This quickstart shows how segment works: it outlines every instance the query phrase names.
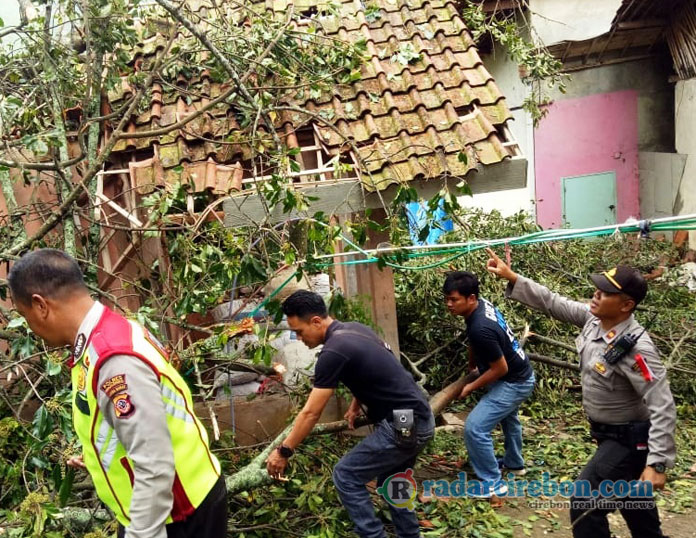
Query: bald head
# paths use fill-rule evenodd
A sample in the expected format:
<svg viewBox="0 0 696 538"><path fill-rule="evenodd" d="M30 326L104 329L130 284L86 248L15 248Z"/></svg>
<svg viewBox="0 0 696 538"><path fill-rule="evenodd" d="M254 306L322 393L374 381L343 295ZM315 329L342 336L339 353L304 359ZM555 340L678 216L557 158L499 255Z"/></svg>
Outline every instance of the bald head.
<svg viewBox="0 0 696 538"><path fill-rule="evenodd" d="M59 299L75 293L88 293L81 270L76 261L63 251L55 249L40 249L27 253L15 262L8 276L8 282L14 303L20 302L25 305L31 304L33 295L37 295L49 299Z"/></svg>

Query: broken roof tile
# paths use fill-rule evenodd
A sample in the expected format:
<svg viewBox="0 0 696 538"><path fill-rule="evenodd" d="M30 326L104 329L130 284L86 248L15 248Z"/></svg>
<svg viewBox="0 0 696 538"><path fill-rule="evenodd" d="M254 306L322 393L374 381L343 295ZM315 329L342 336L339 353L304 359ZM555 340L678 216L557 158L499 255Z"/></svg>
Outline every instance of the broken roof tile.
<svg viewBox="0 0 696 538"><path fill-rule="evenodd" d="M308 91L301 89L288 93L287 104L304 107L328 120L336 131L319 122L315 127L327 153L335 155L348 149L346 138L357 144L360 157L365 160L361 176L367 189L384 188L392 183L447 174L463 175L479 163L485 165L497 162L509 156L499 134L501 126L512 117L503 96L482 62L472 38L451 0L372 0L369 5L379 7L379 15L366 20L364 4L352 0L339 1L339 16L329 14L320 16L322 32L329 37L354 42L365 40L369 57L361 69L361 79L349 85L340 84L311 99ZM115 145L114 153L152 147L158 154L159 180L152 165L135 172L143 183L187 179L196 189L205 188L220 192L229 191L225 182L240 171L227 165L251 158L252 148L245 143L249 134L235 120L236 111L229 104L220 104L178 131L173 131L157 139L147 138L121 140ZM171 125L227 90L228 84L215 82L204 72L171 84L163 84L152 92L151 108L132 120L131 132L145 131ZM325 0L265 0L261 3L282 16L291 2L297 12L328 5ZM308 116L295 112L282 112L274 119L280 132L291 133L308 124ZM114 108L133 92L124 77L122 84L108 93ZM152 55L162 39L155 37L145 41L136 52L140 56ZM460 162L457 156L462 150L477 158L466 164ZM420 57L409 60L398 52L411 48ZM210 7L210 0L194 0L201 13Z"/></svg>

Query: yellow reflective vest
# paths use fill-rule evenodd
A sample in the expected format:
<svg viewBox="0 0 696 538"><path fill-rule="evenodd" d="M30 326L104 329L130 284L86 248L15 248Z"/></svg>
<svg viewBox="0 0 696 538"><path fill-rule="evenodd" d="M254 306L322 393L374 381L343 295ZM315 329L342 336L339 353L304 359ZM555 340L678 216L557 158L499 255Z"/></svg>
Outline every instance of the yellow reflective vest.
<svg viewBox="0 0 696 538"><path fill-rule="evenodd" d="M159 379L162 399L167 413L167 424L172 442L175 465L175 477L173 487L174 506L166 523L184 520L200 505L220 476L220 464L209 448L207 432L194 413L190 390L175 368L169 363L166 351L146 329L106 308L74 363L72 369L72 403L74 428L82 444L84 462L91 476L99 498L114 512L121 525L128 526L130 522L129 514L134 480L133 463L99 408L97 400L99 366L113 355L130 355L140 359L150 366Z"/></svg>

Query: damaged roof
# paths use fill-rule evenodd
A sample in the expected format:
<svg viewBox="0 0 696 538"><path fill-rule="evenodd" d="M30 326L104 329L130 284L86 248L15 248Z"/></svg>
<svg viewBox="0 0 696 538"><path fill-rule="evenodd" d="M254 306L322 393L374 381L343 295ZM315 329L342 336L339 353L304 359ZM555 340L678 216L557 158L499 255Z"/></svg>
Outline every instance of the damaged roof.
<svg viewBox="0 0 696 538"><path fill-rule="evenodd" d="M287 103L322 116L334 129L321 122L309 122L323 150L329 155L345 154L355 147L364 166L357 172L367 190L383 189L391 184L451 175L463 176L475 166L497 163L511 155L503 144L502 126L512 117L504 98L484 65L454 2L443 0L375 0L367 6L359 0L340 2L340 15L321 16L322 34L350 42L365 41L368 58L361 68L361 78L350 84L336 86L318 96L296 94ZM245 137L229 104L221 104L182 128L157 137L121 139L114 148L114 155L127 157L134 183L140 194L151 192L155 186L192 181L197 191L209 189L222 194L241 187L245 164L252 157L252 148L243 142ZM181 77L175 88L156 83L147 109L128 123L128 133L168 127L229 89L226 84L214 82L205 72L191 81ZM309 127L306 114L283 111L274 120L288 147L299 147L297 133ZM121 86L108 95L114 110L133 90L124 77ZM142 43L138 55L150 56L165 43L159 34ZM282 15L293 0L265 0L265 7ZM315 6L319 0L294 0L296 14ZM205 6L207 0L195 0L197 10ZM458 158L462 151L469 156L468 160Z"/></svg>

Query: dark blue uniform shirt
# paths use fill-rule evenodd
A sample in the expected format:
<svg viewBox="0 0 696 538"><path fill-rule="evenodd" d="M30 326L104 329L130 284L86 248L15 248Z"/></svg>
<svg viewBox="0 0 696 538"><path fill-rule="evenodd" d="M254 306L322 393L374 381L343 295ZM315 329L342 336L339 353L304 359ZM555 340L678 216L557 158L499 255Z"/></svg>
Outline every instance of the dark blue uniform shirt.
<svg viewBox="0 0 696 538"><path fill-rule="evenodd" d="M413 409L416 416L425 421L429 420L431 411L428 402L411 375L404 368L385 343L368 327L359 323L334 321L327 330L324 346L319 355L315 368L314 388L336 388L341 381L362 404L366 405L368 417L376 422L385 418L391 421L393 409Z"/></svg>
<svg viewBox="0 0 696 538"><path fill-rule="evenodd" d="M509 382L514 382L526 380L531 376L533 372L530 362L519 343L500 312L489 301L479 298L479 304L476 310L466 319L468 339L480 374L482 374L490 368L490 364L504 356L508 366L508 373L500 379Z"/></svg>

